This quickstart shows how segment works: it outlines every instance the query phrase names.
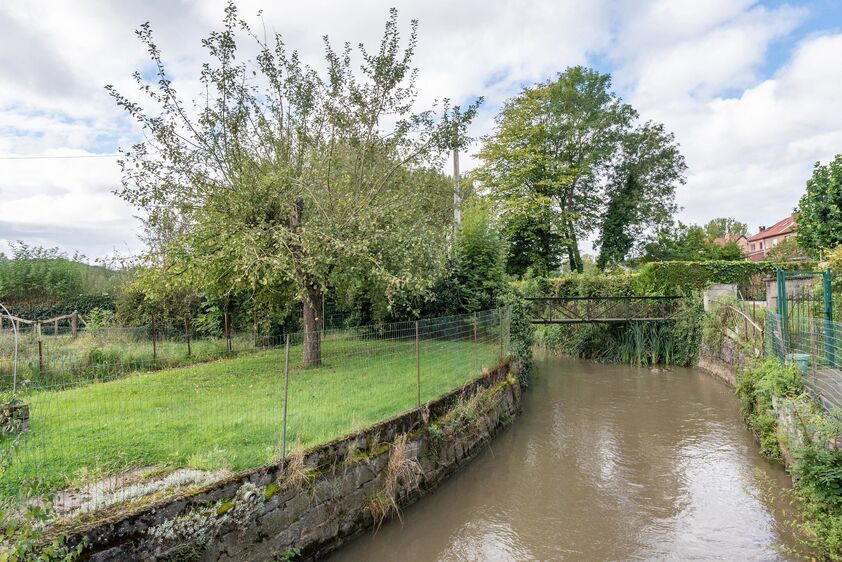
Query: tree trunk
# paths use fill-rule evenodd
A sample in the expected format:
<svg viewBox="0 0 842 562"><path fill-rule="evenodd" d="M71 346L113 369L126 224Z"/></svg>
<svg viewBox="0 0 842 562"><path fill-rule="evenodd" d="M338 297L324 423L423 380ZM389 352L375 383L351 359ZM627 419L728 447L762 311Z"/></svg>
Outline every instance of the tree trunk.
<svg viewBox="0 0 842 562"><path fill-rule="evenodd" d="M307 290L303 304L303 320L304 326L303 349L303 361L305 366L310 367L321 365L321 319L319 314L320 300L321 294L317 287L311 285Z"/></svg>
<svg viewBox="0 0 842 562"><path fill-rule="evenodd" d="M583 265L580 253L578 247L578 242L576 238L575 231L571 225L568 229L568 253L570 264L570 268L571 272L575 271L579 273L583 273Z"/></svg>
<svg viewBox="0 0 842 562"><path fill-rule="evenodd" d="M303 338L303 362L305 367L315 367L321 364L321 318L320 314L321 304L321 293L317 284L304 272L296 268L296 277L304 287L303 312L304 333ZM290 232L295 235L299 235L304 211L304 201L299 199L294 203L290 216ZM294 259L300 259L302 252L298 242L294 240L290 244Z"/></svg>

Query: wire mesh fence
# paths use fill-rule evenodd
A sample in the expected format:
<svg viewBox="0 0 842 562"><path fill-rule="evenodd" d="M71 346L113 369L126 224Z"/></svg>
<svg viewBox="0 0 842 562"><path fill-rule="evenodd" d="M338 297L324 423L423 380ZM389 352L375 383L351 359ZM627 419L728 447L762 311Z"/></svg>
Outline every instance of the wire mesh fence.
<svg viewBox="0 0 842 562"><path fill-rule="evenodd" d="M192 353L215 353L240 355L231 359L154 372L141 361L123 357L116 361L91 362L77 369L51 362L25 372L14 401L7 402L0 413L5 470L0 478L0 501L48 501L60 517L70 517L139 498L160 497L184 486L204 484L229 474L282 459L294 449L313 446L406 411L464 385L510 352L510 310L502 308L464 315L267 337L208 343L192 342ZM155 364L186 352L161 342ZM126 332L128 351L135 334Z"/></svg>
<svg viewBox="0 0 842 562"><path fill-rule="evenodd" d="M829 411L842 408L842 356L842 323L801 314L791 315L784 318L771 311L767 311L765 329L767 354L775 356L783 362L790 362L796 365L804 376L805 387L824 408Z"/></svg>

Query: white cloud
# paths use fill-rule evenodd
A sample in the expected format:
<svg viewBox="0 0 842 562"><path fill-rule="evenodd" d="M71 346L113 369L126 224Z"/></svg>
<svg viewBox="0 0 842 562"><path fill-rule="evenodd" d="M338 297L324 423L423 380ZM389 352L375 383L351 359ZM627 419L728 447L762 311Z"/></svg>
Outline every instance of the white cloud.
<svg viewBox="0 0 842 562"><path fill-rule="evenodd" d="M833 59L842 46L840 36L815 36L802 40L790 59L771 76L762 76L771 43L790 40L806 12L796 7L766 8L751 0L715 0L696 2L617 0L582 1L384 1L334 2L319 0L296 4L248 0L240 3L241 13L254 21L256 31L263 24L253 17L262 6L267 30L278 32L311 63L320 63L322 35L329 34L333 42L377 42L390 5L397 4L404 30L410 17L420 19L420 41L416 61L421 69L419 88L422 103L446 96L461 104L480 94L488 99L471 132L477 136L489 131L500 104L527 83L545 79L569 65L597 60L612 67L619 89L646 117L662 121L677 134L691 167L688 183L678 195L687 219L701 221L726 212L753 224L773 222L792 208L815 159L827 159L842 146L842 101L838 92L842 69ZM145 53L131 31L144 21L150 20L180 91L197 92L196 71L202 55L201 38L221 20L224 1L118 3L101 0L60 3L44 1L0 5L0 36L4 40L0 61L0 155L110 152L135 141L136 132L102 89L109 82L128 94L137 91L129 75L146 63ZM38 240L97 255L111 247L138 247L132 210L110 193L120 182L114 161L93 159L0 161L0 239L27 232Z"/></svg>
<svg viewBox="0 0 842 562"><path fill-rule="evenodd" d="M676 130L690 167L688 183L679 198L688 218L698 222L727 212L754 225L768 225L787 215L797 204L813 165L818 160L827 161L842 150L842 91L837 87L842 81L842 67L836 62L842 46L842 35L827 35L808 38L798 46L789 62L777 71L773 77L744 90L738 97L701 100L689 98L655 114Z"/></svg>

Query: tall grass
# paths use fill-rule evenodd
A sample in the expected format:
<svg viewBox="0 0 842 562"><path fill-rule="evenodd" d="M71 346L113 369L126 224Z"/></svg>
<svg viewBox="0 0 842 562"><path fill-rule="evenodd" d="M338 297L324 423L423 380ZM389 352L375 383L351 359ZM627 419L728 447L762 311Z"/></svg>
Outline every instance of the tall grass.
<svg viewBox="0 0 842 562"><path fill-rule="evenodd" d="M692 365L697 357L701 334L702 307L697 298L683 301L678 313L670 322L633 322L622 324L588 324L543 326L537 329L536 338L537 344L553 352L580 358L636 365Z"/></svg>

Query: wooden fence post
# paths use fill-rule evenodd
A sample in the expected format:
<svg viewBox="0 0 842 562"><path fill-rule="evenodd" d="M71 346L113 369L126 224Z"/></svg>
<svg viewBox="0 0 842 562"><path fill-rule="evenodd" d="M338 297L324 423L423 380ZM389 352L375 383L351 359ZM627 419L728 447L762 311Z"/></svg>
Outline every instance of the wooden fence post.
<svg viewBox="0 0 842 562"><path fill-rule="evenodd" d="M504 355L504 313L502 309L498 309L499 329L499 360L502 360Z"/></svg>
<svg viewBox="0 0 842 562"><path fill-rule="evenodd" d="M231 342L229 315L227 309L224 313L224 335L225 335L227 351L230 353L232 349Z"/></svg>
<svg viewBox="0 0 842 562"><path fill-rule="evenodd" d="M39 374L43 379L44 375L44 361L42 341L39 337L37 342L38 346L39 364Z"/></svg>
<svg viewBox="0 0 842 562"><path fill-rule="evenodd" d="M54 322L53 329L54 327L53 335L56 336L58 335L58 320L54 320Z"/></svg>
<svg viewBox="0 0 842 562"><path fill-rule="evenodd" d="M77 338L78 328L78 311L74 311L71 317L71 334L73 339Z"/></svg>

